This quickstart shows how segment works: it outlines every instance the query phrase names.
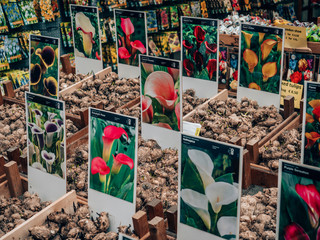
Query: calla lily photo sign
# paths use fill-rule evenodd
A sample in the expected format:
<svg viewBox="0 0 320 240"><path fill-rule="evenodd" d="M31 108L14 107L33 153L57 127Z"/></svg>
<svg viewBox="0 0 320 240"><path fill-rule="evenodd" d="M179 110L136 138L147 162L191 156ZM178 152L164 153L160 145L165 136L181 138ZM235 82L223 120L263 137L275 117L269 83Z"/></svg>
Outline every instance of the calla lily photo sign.
<svg viewBox="0 0 320 240"><path fill-rule="evenodd" d="M101 40L100 33L99 16L99 12L97 7L87 6L82 6L70 4L70 8L71 12L72 28L74 47L74 51L76 68L76 72L85 74L93 72L95 73L102 70L102 59Z"/></svg>
<svg viewBox="0 0 320 240"><path fill-rule="evenodd" d="M280 160L278 183L279 190L278 190L277 225L277 235L276 239L283 240L297 239L302 240L320 239L320 228L319 224L320 208L320 172L319 168L298 164L283 160Z"/></svg>
<svg viewBox="0 0 320 240"><path fill-rule="evenodd" d="M181 152L179 166L179 192L178 239L184 240L193 239L239 239L240 204L242 171L242 147L232 145L189 135L182 134L181 141Z"/></svg>
<svg viewBox="0 0 320 240"><path fill-rule="evenodd" d="M146 13L137 11L114 9L114 15L116 26L116 38L117 46L119 75L122 77L138 77L139 73L139 58L140 54L148 54L147 40L147 36Z"/></svg>
<svg viewBox="0 0 320 240"><path fill-rule="evenodd" d="M142 122L154 125L160 127L176 131L180 131L181 125L181 113L180 108L181 102L180 98L181 94L180 89L180 62L178 61L155 57L152 57L141 55L140 61L141 81L141 94Z"/></svg>
<svg viewBox="0 0 320 240"><path fill-rule="evenodd" d="M218 20L189 17L181 17L181 23L182 29L181 33L182 45L181 57L183 66L182 68L183 82L184 89L194 88L199 98L206 95L203 92L208 92L207 97L212 97L217 91L218 68L219 66L218 60L219 52L219 41Z"/></svg>
<svg viewBox="0 0 320 240"><path fill-rule="evenodd" d="M136 187L137 153L138 119L105 111L89 108L89 121L90 119L89 131L89 207L95 209L95 212L107 211L110 215L115 217L117 224L113 224L114 230L120 224L130 224L129 220L135 211Z"/></svg>
<svg viewBox="0 0 320 240"><path fill-rule="evenodd" d="M57 99L59 91L59 63L60 59L59 50L60 43L58 38L54 38L50 37L35 35L30 35L29 42L30 46L29 49L29 66L30 64L29 73L29 88L31 92L45 96L51 97Z"/></svg>
<svg viewBox="0 0 320 240"><path fill-rule="evenodd" d="M29 191L38 193L40 197L49 200L55 200L66 193L66 147L65 113L64 111L65 107L64 102L32 93L26 92L27 134L28 164L28 177Z"/></svg>
<svg viewBox="0 0 320 240"><path fill-rule="evenodd" d="M280 105L280 92L282 75L284 48L284 29L280 28L260 26L248 24L241 24L239 59L239 88L237 96L239 100L245 96L258 101L259 105L269 105L274 104L278 109Z"/></svg>
<svg viewBox="0 0 320 240"><path fill-rule="evenodd" d="M320 83L312 82L305 82L304 101L304 106L302 132L301 160L302 163L318 167L320 167L320 151L319 153L320 139Z"/></svg>

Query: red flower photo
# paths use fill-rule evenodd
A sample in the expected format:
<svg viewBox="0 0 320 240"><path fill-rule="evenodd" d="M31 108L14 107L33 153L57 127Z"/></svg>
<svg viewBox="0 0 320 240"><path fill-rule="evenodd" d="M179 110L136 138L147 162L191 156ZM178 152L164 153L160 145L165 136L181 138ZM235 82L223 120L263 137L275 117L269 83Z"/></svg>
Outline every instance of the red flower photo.
<svg viewBox="0 0 320 240"><path fill-rule="evenodd" d="M183 54L182 58L183 66L183 76L199 79L217 81L217 69L218 65L217 60L218 51L217 38L218 40L217 24L215 21L206 25L204 24L198 24L198 19L194 18L183 18L187 20L185 23L183 19L182 32L182 50Z"/></svg>

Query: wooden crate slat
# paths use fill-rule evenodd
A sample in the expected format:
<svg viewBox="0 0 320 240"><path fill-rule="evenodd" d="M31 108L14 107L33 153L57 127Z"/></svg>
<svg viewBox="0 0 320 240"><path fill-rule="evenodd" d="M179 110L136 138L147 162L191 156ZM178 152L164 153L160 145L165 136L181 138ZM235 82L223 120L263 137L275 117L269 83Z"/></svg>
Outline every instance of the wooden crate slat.
<svg viewBox="0 0 320 240"><path fill-rule="evenodd" d="M81 88L82 84L87 81L93 79L93 75L91 75L72 85L67 88L66 88L59 92L59 96L65 96L67 94L71 93L80 88ZM109 73L111 72L111 67L109 67L102 70L95 74L96 77L100 78L105 76Z"/></svg>
<svg viewBox="0 0 320 240"><path fill-rule="evenodd" d="M62 208L64 209L66 213L73 213L74 211L74 207L73 209L74 203L76 207L77 205L77 197L75 192L74 190L66 194L45 208L23 223L2 237L0 240L10 240L25 239L28 237L29 233L29 229L34 226L42 225L45 221L48 215L53 212L61 210Z"/></svg>

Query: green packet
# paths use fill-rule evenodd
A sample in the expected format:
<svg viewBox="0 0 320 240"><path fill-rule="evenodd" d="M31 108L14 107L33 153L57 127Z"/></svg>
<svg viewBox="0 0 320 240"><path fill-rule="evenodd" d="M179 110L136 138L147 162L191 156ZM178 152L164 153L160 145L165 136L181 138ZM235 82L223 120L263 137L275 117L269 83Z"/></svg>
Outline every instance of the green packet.
<svg viewBox="0 0 320 240"><path fill-rule="evenodd" d="M107 42L106 29L107 20L102 18L100 20L101 38L101 43L105 43Z"/></svg>
<svg viewBox="0 0 320 240"><path fill-rule="evenodd" d="M4 75L5 76L1 76L0 79L0 90L2 94L3 97L5 93L4 90L3 84L4 82L9 80L8 76Z"/></svg>
<svg viewBox="0 0 320 240"><path fill-rule="evenodd" d="M60 31L61 35L62 43L64 47L68 47L68 44L65 31L64 24L62 21L60 24Z"/></svg>
<svg viewBox="0 0 320 240"><path fill-rule="evenodd" d="M7 27L5 16L3 11L1 7L0 8L0 33L5 33L9 31L8 29L8 25Z"/></svg>
<svg viewBox="0 0 320 240"><path fill-rule="evenodd" d="M10 76L10 80L12 81L14 88L15 89L16 89L29 83L25 77L24 78L25 72L20 70L19 70L9 71Z"/></svg>
<svg viewBox="0 0 320 240"><path fill-rule="evenodd" d="M10 26L12 29L17 28L23 25L23 21L17 4L16 2L9 2L7 3L2 5L4 11L6 15L9 22Z"/></svg>
<svg viewBox="0 0 320 240"><path fill-rule="evenodd" d="M18 6L19 6L23 21L25 25L29 25L33 24L38 23L38 18L37 18L33 4L33 2L29 1L20 1L22 2L18 2Z"/></svg>
<svg viewBox="0 0 320 240"><path fill-rule="evenodd" d="M0 71L2 71L10 69L9 63L6 56L5 50L4 41L0 41Z"/></svg>
<svg viewBox="0 0 320 240"><path fill-rule="evenodd" d="M1 40L2 38L4 41L5 53L9 63L17 62L18 61L22 60L21 50L20 47L18 38L5 36L1 36Z"/></svg>
<svg viewBox="0 0 320 240"><path fill-rule="evenodd" d="M177 6L170 6L170 16L171 28L179 27L179 18Z"/></svg>
<svg viewBox="0 0 320 240"><path fill-rule="evenodd" d="M72 33L71 22L64 22L65 31L68 44L69 47L73 47L73 40Z"/></svg>

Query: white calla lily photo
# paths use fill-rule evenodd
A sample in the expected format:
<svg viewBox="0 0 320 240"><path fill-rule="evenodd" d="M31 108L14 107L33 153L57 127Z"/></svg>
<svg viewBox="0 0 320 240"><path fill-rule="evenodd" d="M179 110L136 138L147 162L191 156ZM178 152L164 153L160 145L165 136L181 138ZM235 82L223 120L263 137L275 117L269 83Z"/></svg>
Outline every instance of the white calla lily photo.
<svg viewBox="0 0 320 240"><path fill-rule="evenodd" d="M204 240L207 239L238 239L240 207L242 160L242 147L234 146L233 145L183 134L181 140L182 141L179 168L179 214L178 239L190 240L199 237Z"/></svg>

